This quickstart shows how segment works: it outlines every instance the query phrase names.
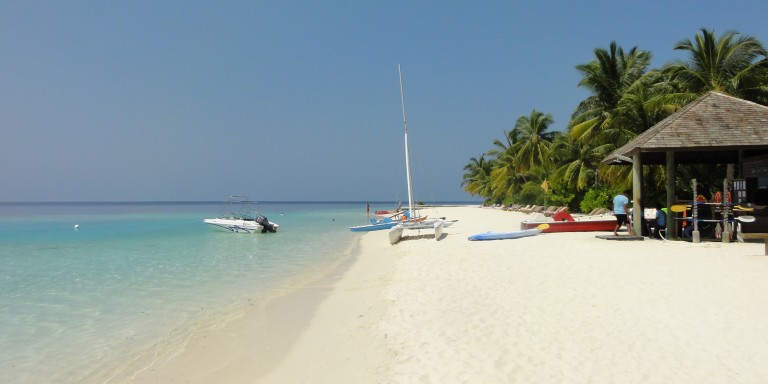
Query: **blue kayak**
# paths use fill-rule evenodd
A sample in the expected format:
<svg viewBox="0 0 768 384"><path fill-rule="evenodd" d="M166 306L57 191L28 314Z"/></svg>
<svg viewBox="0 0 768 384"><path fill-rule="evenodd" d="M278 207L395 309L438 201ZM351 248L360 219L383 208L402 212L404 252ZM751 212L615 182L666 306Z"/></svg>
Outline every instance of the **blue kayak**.
<svg viewBox="0 0 768 384"><path fill-rule="evenodd" d="M385 229L389 229L400 223L400 221L390 218L386 218L379 220L372 218L370 218L371 224L350 227L351 232L358 232L373 231Z"/></svg>
<svg viewBox="0 0 768 384"><path fill-rule="evenodd" d="M374 223L365 225L350 227L351 232L358 232L373 231L385 229L389 229L400 223L391 219L390 221Z"/></svg>
<svg viewBox="0 0 768 384"><path fill-rule="evenodd" d="M496 232L490 231L483 233L473 235L468 237L468 240L473 241L488 240L492 240L513 239L537 235L542 232L542 228L535 228L531 229L507 232Z"/></svg>

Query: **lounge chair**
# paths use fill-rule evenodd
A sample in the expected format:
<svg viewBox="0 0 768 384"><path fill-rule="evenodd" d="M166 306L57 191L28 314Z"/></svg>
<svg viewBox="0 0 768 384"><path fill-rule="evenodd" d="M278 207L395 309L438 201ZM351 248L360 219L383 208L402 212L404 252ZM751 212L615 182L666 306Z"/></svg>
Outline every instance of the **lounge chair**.
<svg viewBox="0 0 768 384"><path fill-rule="evenodd" d="M554 212L557 208L557 206L550 206L545 209L545 210L540 213L544 213L542 214L549 216L554 213Z"/></svg>
<svg viewBox="0 0 768 384"><path fill-rule="evenodd" d="M556 213L561 212L566 212L567 210L567 206L562 206L560 207L556 207L556 209L550 212L545 212L543 213L547 216L554 216Z"/></svg>

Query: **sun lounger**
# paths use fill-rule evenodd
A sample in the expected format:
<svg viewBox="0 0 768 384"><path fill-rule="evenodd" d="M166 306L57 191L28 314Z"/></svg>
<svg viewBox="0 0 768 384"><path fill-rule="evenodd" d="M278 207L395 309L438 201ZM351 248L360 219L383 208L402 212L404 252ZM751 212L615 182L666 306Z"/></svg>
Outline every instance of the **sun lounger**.
<svg viewBox="0 0 768 384"><path fill-rule="evenodd" d="M567 206L563 206L559 207L556 207L556 209L552 211L548 211L543 213L547 216L553 216L557 213L559 212L563 212L567 211Z"/></svg>

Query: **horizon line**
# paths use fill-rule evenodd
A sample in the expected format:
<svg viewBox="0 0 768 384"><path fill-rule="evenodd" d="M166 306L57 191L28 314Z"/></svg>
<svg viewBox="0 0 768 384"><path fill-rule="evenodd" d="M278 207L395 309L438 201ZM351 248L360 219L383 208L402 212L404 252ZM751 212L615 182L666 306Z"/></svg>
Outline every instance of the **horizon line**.
<svg viewBox="0 0 768 384"><path fill-rule="evenodd" d="M21 204L21 205L44 204L157 204L161 203L170 204L198 204L227 203L227 200L115 200L93 201L65 201L0 201L0 205ZM309 203L320 204L392 204L397 202L381 200L254 200L253 203L278 204L305 204ZM457 204L461 203L472 204L482 203L482 200L475 201L465 200L423 200L423 204L430 203L452 203Z"/></svg>

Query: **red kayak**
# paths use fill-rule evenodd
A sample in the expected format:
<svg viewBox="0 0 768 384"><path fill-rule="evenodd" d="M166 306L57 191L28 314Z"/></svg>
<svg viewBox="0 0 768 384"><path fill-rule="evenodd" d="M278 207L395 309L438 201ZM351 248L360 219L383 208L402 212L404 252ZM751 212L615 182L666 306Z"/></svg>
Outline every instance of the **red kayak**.
<svg viewBox="0 0 768 384"><path fill-rule="evenodd" d="M525 221L521 222L521 229L531 229L543 224L547 224L550 226L542 231L545 233L566 232L580 232L603 231L614 231L616 224L616 219L607 219L603 217L599 218L589 218L581 220L576 220L569 214L565 212L559 212L553 216L554 221L545 223L541 222L531 222Z"/></svg>
<svg viewBox="0 0 768 384"><path fill-rule="evenodd" d="M378 210L380 211L375 211L375 214L378 215L393 215L402 212L402 210L397 210L393 211L387 210Z"/></svg>

